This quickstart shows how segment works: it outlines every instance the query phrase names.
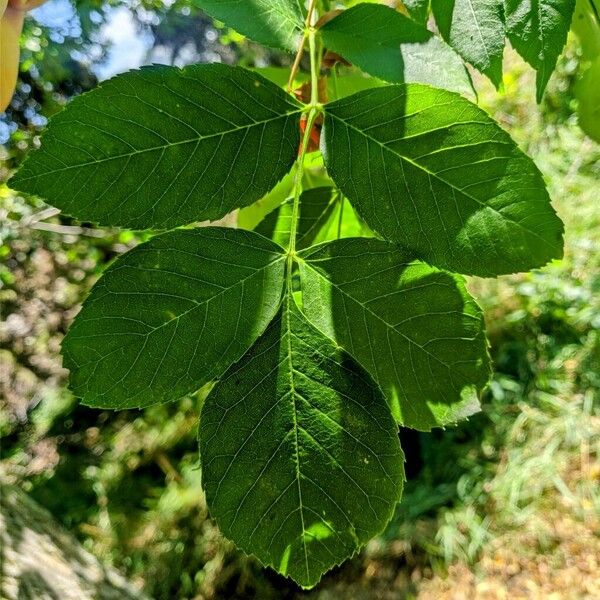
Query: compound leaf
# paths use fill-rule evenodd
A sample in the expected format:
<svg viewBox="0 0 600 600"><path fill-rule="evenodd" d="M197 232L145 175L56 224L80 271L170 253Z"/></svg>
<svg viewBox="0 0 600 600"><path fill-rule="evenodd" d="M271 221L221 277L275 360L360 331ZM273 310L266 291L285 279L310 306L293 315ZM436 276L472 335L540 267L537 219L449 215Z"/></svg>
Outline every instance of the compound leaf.
<svg viewBox="0 0 600 600"><path fill-rule="evenodd" d="M134 228L168 228L198 220L217 220L236 208L251 204L267 193L289 171L295 160L299 143L299 104L282 90L261 76L241 68L214 64L190 66L182 70L172 67L150 67L115 77L97 89L74 99L67 108L52 119L39 150L32 152L10 184L16 189L38 195L65 212L81 220Z"/></svg>
<svg viewBox="0 0 600 600"><path fill-rule="evenodd" d="M387 523L401 494L403 479L403 458L396 426L380 390L350 356L306 321L288 292L279 313L265 333L239 362L231 368L216 385L203 406L199 432L203 484L209 508L223 533L244 550L306 588L316 584L324 572L352 555Z"/></svg>
<svg viewBox="0 0 600 600"><path fill-rule="evenodd" d="M505 41L505 32L503 0L432 0L432 9L436 22L443 37L464 59L490 78L497 88L502 83L502 59Z"/></svg>
<svg viewBox="0 0 600 600"><path fill-rule="evenodd" d="M479 410L478 394L489 379L490 369L481 311L466 290L462 278L414 260L410 253L384 241L373 239L356 238L329 242L301 252L301 275L304 310L308 318L346 350L368 371L382 389L395 416L402 425L422 430L453 423Z"/></svg>
<svg viewBox="0 0 600 600"><path fill-rule="evenodd" d="M251 39L264 45L289 51L293 51L297 49L304 25L305 11L303 0L193 0L194 4L214 18L224 22L228 26Z"/></svg>
<svg viewBox="0 0 600 600"><path fill-rule="evenodd" d="M392 82L416 82L425 83L471 95L473 91L469 76L460 58L446 43L418 23L386 6L373 4L360 4L345 11L322 27L321 32L326 46L371 75Z"/></svg>
<svg viewBox="0 0 600 600"><path fill-rule="evenodd" d="M457 94L417 84L406 84L367 90L327 105L321 142L328 172L370 227L390 241L399 243L414 251L418 257L436 266L467 274L491 276L539 267L562 254L562 224L553 210L541 175L531 159L521 152L512 139L482 110Z"/></svg>
<svg viewBox="0 0 600 600"><path fill-rule="evenodd" d="M63 344L64 365L71 371L71 388L87 405L112 408L140 407L176 399L199 388L219 376L234 362L239 359L263 332L276 313L282 293L285 257L281 248L269 240L252 232L223 228L211 227L175 231L157 236L120 257L97 282L70 329Z"/></svg>
<svg viewBox="0 0 600 600"><path fill-rule="evenodd" d="M541 101L546 86L566 41L575 5L575 0L505 0L506 21L508 37L511 43L517 51L537 72L537 102Z"/></svg>

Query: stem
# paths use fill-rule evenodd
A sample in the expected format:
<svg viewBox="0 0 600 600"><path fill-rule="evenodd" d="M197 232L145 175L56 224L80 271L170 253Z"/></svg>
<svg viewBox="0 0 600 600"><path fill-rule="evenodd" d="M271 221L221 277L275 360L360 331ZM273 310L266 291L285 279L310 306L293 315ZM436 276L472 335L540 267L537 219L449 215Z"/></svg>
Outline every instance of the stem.
<svg viewBox="0 0 600 600"><path fill-rule="evenodd" d="M288 277L291 277L291 268L295 255L300 199L302 188L302 181L304 173L304 162L314 124L321 110L319 104L318 87L319 65L316 35L316 31L312 25L313 16L316 0L311 0L309 7L306 21L310 55L311 77L311 98L300 148L294 182L294 194L288 250Z"/></svg>
<svg viewBox="0 0 600 600"><path fill-rule="evenodd" d="M304 160L310 139L310 134L320 110L316 107L311 107L307 119L306 126L302 140L294 182L294 196L291 221L289 247L288 248L288 260L293 259L295 253L297 229L299 213L300 198L302 189L302 180L304 173Z"/></svg>
<svg viewBox="0 0 600 600"><path fill-rule="evenodd" d="M306 42L310 35L310 29L312 25L313 16L317 0L311 0L307 12L303 34L297 53L294 60L288 81L287 88L288 93L292 91L293 83L295 77L298 71L303 54Z"/></svg>
<svg viewBox="0 0 600 600"><path fill-rule="evenodd" d="M337 234L337 239L341 239L341 232L343 220L344 204L345 204L343 195L342 195L340 191L338 198L339 198L340 205L338 221Z"/></svg>

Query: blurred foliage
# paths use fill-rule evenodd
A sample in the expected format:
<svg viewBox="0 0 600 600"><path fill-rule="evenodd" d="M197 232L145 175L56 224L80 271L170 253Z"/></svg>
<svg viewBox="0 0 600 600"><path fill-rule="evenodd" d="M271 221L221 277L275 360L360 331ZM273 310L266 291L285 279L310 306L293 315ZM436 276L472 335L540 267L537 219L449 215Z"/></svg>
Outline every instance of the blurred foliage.
<svg viewBox="0 0 600 600"><path fill-rule="evenodd" d="M525 573L531 561L547 557L556 576L553 586L586 586L594 577L593 565L581 557L599 555L598 539L588 533L599 529L600 351L600 148L582 134L577 125L575 87L580 65L578 45L570 43L541 107L534 106L534 74L510 53L504 93L498 95L483 78L475 78L481 102L538 162L566 227L566 258L534 273L491 280L472 280L469 284L485 309L496 374L484 398L483 412L455 428L428 433L401 431L410 477L402 503L387 531L352 561L328 575L309 597L357 597L396 598L415 593L422 578L432 580L422 589L434 599L475 579L470 565L478 565L481 577L510 579L513 562ZM198 468L196 435L197 417L205 392L167 405L116 413L89 409L77 403L65 388L66 377L58 355L60 341L83 296L109 260L146 237L134 232L99 231L60 216L37 200L18 197L0 185L0 436L0 476L20 484L74 533L93 554L118 567L156 598L291 598L299 594L294 586L240 553L222 538L206 513ZM80 59L93 53L100 62L107 50L97 38L109 5L92 0L78 2L81 28L59 33L30 19L25 36L21 87L2 123L13 130L0 167L0 180L20 161L45 121L67 98L96 84L91 64ZM168 61L177 62L188 42L197 43L197 31L214 31L191 53L218 52L224 61L241 54L246 65L286 64L290 57L267 54L230 32L209 26L186 2L176 2L169 11L162 2L151 0L129 5L159 45L167 47ZM439 583L434 575L455 562L464 566L461 582ZM560 575L576 560L580 581ZM540 598L554 591L540 574Z"/></svg>

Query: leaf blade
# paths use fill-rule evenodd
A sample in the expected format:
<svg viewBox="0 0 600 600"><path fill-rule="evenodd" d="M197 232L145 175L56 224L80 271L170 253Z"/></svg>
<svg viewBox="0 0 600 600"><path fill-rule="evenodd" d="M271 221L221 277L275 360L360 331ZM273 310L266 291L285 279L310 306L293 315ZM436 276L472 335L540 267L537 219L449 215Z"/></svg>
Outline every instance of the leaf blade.
<svg viewBox="0 0 600 600"><path fill-rule="evenodd" d="M303 191L300 197L298 221L297 225L296 248L300 250L313 244L331 217L337 205L341 200L335 188L322 186ZM289 198L278 207L269 213L253 230L286 247L289 241L291 221L293 212L293 199Z"/></svg>
<svg viewBox="0 0 600 600"><path fill-rule="evenodd" d="M403 474L403 460L396 427L380 392L367 375L350 357L308 323L287 293L279 314L253 348L217 384L204 404L199 431L203 484L210 510L222 531L244 550L305 587L312 587L324 572L351 555L387 522L401 493Z"/></svg>
<svg viewBox="0 0 600 600"><path fill-rule="evenodd" d="M455 0L451 2L444 0L432 0L432 10L437 24L443 37L462 57L490 79L497 89L502 81L502 61L505 31L503 6L505 0L494 0L483 2L476 0Z"/></svg>
<svg viewBox="0 0 600 600"><path fill-rule="evenodd" d="M65 212L81 220L134 228L169 228L199 220L217 220L238 207L249 205L268 192L289 171L295 160L299 141L299 104L271 82L245 69L215 64L190 66L182 70L172 67L148 67L113 78L95 90L74 99L65 110L54 117L42 138L42 148L30 154L10 183L16 189L41 196Z"/></svg>
<svg viewBox="0 0 600 600"><path fill-rule="evenodd" d="M306 11L303 3L299 0L230 0L226 2L222 0L194 0L195 4L211 16L223 22L228 26L257 42L270 47L291 51L296 50L302 33Z"/></svg>
<svg viewBox="0 0 600 600"><path fill-rule="evenodd" d="M404 426L425 431L456 422L479 411L478 396L490 377L490 365L481 310L468 293L461 278L415 261L409 252L381 240L360 238L350 238L318 245L301 253L301 278L305 311L308 318L353 356L370 374L380 386L398 422Z"/></svg>
<svg viewBox="0 0 600 600"><path fill-rule="evenodd" d="M390 8L379 4L359 4L342 13L324 25L321 29L322 36L328 48L338 53L369 74L393 83L414 82L424 83L470 95L474 93L469 76L459 56L441 40L423 26Z"/></svg>
<svg viewBox="0 0 600 600"><path fill-rule="evenodd" d="M541 102L544 91L556 64L558 58L565 44L575 6L575 0L505 0L506 21L508 38L519 54L537 71L536 90L537 103Z"/></svg>
<svg viewBox="0 0 600 600"><path fill-rule="evenodd" d="M111 265L95 285L71 327L63 343L64 366L71 371L70 387L87 405L119 409L144 406L176 399L199 388L217 377L244 353L263 331L276 313L282 291L285 258L280 247L259 235L239 230L213 227L174 231L158 236L128 252ZM239 261L240 251L244 253L244 264Z"/></svg>
<svg viewBox="0 0 600 600"><path fill-rule="evenodd" d="M436 266L460 273L491 276L539 267L562 255L562 224L552 208L542 176L534 164L499 126L478 107L454 93L417 84L406 84L364 91L326 106L321 145L328 172L368 225L386 239L411 249L420 258Z"/></svg>

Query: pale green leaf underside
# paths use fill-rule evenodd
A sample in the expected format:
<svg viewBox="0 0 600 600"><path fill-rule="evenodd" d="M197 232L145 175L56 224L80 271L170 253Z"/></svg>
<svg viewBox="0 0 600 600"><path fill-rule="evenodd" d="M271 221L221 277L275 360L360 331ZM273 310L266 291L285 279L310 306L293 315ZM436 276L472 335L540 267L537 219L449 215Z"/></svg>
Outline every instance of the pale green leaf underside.
<svg viewBox="0 0 600 600"><path fill-rule="evenodd" d="M552 208L542 176L531 159L521 152L511 138L482 110L457 94L417 84L406 84L364 91L326 106L325 122L321 140L327 171L370 227L390 241L400 243L431 264L461 273L488 276L527 270L541 266L562 254L562 224Z"/></svg>
<svg viewBox="0 0 600 600"><path fill-rule="evenodd" d="M114 408L139 407L172 400L195 391L220 375L249 348L265 329L276 313L281 298L285 258L280 247L258 234L232 229L211 227L175 231L155 237L119 258L97 282L70 329L63 344L64 365L71 371L70 387L87 405Z"/></svg>
<svg viewBox="0 0 600 600"><path fill-rule="evenodd" d="M223 533L244 550L306 588L315 585L323 573L352 555L387 523L401 494L403 478L403 458L394 421L379 389L352 358L306 321L290 296L286 295L280 312L264 334L242 359L228 371L215 387L204 404L199 431L203 483L209 508Z"/></svg>
<svg viewBox="0 0 600 600"><path fill-rule="evenodd" d="M373 4L359 4L336 17L320 29L326 46L371 75L394 83L411 82L424 83L470 95L474 93L468 74L459 56L438 37L416 22L386 6Z"/></svg>
<svg viewBox="0 0 600 600"><path fill-rule="evenodd" d="M575 5L575 0L505 0L506 21L508 38L515 49L537 72L537 101L540 102L547 84L566 41Z"/></svg>
<svg viewBox="0 0 600 600"><path fill-rule="evenodd" d="M249 205L263 196L289 171L295 160L299 143L299 104L282 90L256 73L224 65L193 65L182 70L172 67L150 67L115 77L93 91L76 98L60 113L53 118L42 138L41 148L31 153L10 183L15 189L38 195L65 212L81 220L134 228L169 228L199 220L217 220L236 208Z"/></svg>
<svg viewBox="0 0 600 600"><path fill-rule="evenodd" d="M490 78L496 87L500 85L502 78L502 59L505 41L504 8L504 0L432 0L432 10L441 33L444 38L464 59Z"/></svg>
<svg viewBox="0 0 600 600"><path fill-rule="evenodd" d="M224 22L228 26L255 41L267 46L292 51L296 51L303 28L305 10L303 0L193 0L193 3L214 18Z"/></svg>
<svg viewBox="0 0 600 600"><path fill-rule="evenodd" d="M304 310L308 318L346 350L369 372L382 389L395 416L402 425L423 430L456 422L479 410L478 394L489 379L490 369L481 311L466 290L462 278L413 260L410 253L382 240L354 238L322 244L301 253L301 275Z"/></svg>
<svg viewBox="0 0 600 600"><path fill-rule="evenodd" d="M429 12L430 0L403 0L404 5L412 19L422 24L426 24Z"/></svg>

